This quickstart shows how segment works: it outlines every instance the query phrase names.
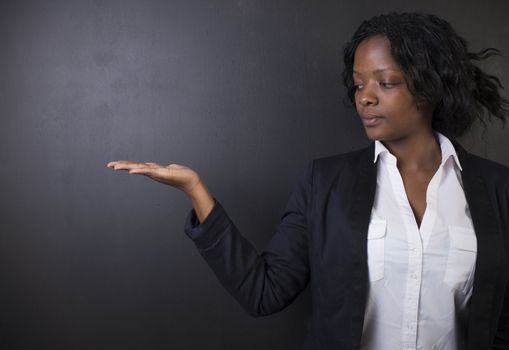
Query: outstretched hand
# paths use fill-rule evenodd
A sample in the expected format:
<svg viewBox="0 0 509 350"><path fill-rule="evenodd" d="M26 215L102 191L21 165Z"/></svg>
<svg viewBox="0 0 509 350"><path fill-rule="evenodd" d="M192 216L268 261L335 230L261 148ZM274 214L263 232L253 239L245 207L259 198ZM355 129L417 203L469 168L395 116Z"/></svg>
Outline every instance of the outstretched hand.
<svg viewBox="0 0 509 350"><path fill-rule="evenodd" d="M177 188L189 195L191 195L198 184L200 184L201 180L198 174L192 169L186 166L177 164L162 165L151 162L142 163L122 160L108 162L107 167L117 170L125 170L132 174L137 174L144 175L154 180Z"/></svg>
<svg viewBox="0 0 509 350"><path fill-rule="evenodd" d="M212 196L198 174L192 169L186 166L177 164L162 165L151 162L141 163L123 160L108 162L107 167L117 170L125 170L132 174L137 174L144 175L152 179L179 189L189 196L191 200L197 216L202 223L211 211L215 202Z"/></svg>

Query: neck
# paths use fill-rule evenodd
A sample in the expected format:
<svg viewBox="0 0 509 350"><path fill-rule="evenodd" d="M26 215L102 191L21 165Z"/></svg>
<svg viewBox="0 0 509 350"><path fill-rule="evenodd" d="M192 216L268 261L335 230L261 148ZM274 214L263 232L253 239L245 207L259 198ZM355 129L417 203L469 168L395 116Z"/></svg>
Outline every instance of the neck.
<svg viewBox="0 0 509 350"><path fill-rule="evenodd" d="M426 171L435 170L439 167L441 160L441 148L431 129L427 132L397 140L383 141L383 143L388 149L397 159L397 166L399 170L410 171Z"/></svg>

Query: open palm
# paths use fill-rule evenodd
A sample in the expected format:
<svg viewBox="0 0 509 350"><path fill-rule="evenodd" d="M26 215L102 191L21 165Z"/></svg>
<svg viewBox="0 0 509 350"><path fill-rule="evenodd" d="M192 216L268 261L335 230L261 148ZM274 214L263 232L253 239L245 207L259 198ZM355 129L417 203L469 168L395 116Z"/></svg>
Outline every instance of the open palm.
<svg viewBox="0 0 509 350"><path fill-rule="evenodd" d="M107 163L107 167L117 170L125 170L132 174L138 174L147 176L154 180L177 188L189 195L193 190L201 181L199 175L192 169L186 166L177 164L162 165L151 162L140 163L131 161L120 160Z"/></svg>

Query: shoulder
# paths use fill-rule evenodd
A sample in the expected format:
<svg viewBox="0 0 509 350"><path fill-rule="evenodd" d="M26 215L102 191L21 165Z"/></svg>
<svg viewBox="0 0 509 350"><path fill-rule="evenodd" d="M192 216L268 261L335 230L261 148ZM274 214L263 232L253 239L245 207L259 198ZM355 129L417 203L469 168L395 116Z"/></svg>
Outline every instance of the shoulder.
<svg viewBox="0 0 509 350"><path fill-rule="evenodd" d="M509 188L509 167L492 160L476 155L467 151L460 145L456 142L453 143L456 149L465 174L478 176L486 182L498 186Z"/></svg>
<svg viewBox="0 0 509 350"><path fill-rule="evenodd" d="M509 167L503 165L494 161L473 154L469 154L469 167L464 170L467 172L473 172L479 176L483 181L488 189L499 195L502 193L509 194Z"/></svg>
<svg viewBox="0 0 509 350"><path fill-rule="evenodd" d="M474 154L469 153L470 163L470 167L474 167L480 171L484 174L488 176L501 176L509 180L509 167L489 159L478 156Z"/></svg>
<svg viewBox="0 0 509 350"><path fill-rule="evenodd" d="M373 161L374 153L374 144L370 143L369 145L363 148L348 152L313 159L311 162L310 169L313 177L316 181L321 182L329 183L340 177L353 180L360 171L375 165Z"/></svg>
<svg viewBox="0 0 509 350"><path fill-rule="evenodd" d="M357 166L362 163L369 161L373 162L374 156L374 142L370 142L369 144L364 147L354 150L350 151L317 158L313 159L314 163L320 166Z"/></svg>

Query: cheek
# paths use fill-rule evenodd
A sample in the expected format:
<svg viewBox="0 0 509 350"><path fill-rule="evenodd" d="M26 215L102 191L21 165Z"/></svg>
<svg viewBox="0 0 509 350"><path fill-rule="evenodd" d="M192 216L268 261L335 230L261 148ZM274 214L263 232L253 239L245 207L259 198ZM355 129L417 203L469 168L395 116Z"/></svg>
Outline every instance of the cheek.
<svg viewBox="0 0 509 350"><path fill-rule="evenodd" d="M386 105L390 110L399 114L413 114L417 112L418 108L414 97L408 92L404 92L385 96L387 97L386 101L387 103Z"/></svg>
<svg viewBox="0 0 509 350"><path fill-rule="evenodd" d="M361 105L357 97L357 93L354 98L354 101L355 107L358 113L359 112L360 112L362 106Z"/></svg>

